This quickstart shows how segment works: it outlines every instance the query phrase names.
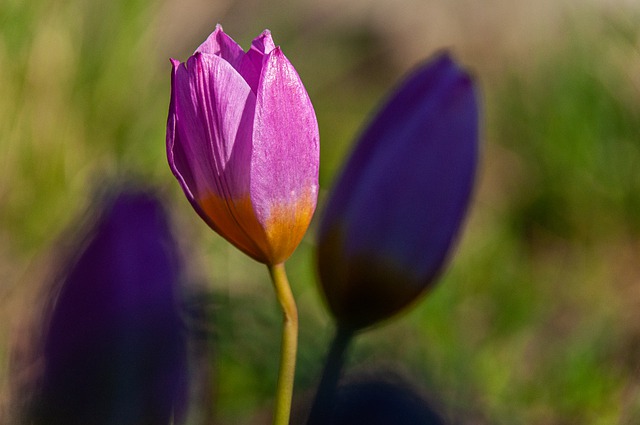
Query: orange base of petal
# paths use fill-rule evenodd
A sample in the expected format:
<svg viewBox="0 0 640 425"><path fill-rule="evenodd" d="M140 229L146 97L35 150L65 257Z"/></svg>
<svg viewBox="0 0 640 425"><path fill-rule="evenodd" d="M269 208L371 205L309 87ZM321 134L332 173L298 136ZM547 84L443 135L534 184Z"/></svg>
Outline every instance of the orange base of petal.
<svg viewBox="0 0 640 425"><path fill-rule="evenodd" d="M293 204L272 206L269 217L263 225L257 219L249 196L234 200L226 199L213 194L199 200L199 205L205 215L205 220L210 227L243 252L259 262L272 265L284 262L293 252L299 244L307 230L315 209L315 204L310 194L303 196Z"/></svg>

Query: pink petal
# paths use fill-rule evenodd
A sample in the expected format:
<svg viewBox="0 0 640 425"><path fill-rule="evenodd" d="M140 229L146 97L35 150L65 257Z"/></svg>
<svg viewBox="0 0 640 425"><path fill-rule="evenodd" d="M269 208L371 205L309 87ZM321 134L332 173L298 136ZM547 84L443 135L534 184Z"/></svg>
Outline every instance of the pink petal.
<svg viewBox="0 0 640 425"><path fill-rule="evenodd" d="M245 79L250 86L253 92L256 93L262 69L264 56L276 48L269 30L264 30L262 34L253 40L251 47L247 53L243 57L239 68L239 72Z"/></svg>
<svg viewBox="0 0 640 425"><path fill-rule="evenodd" d="M239 69L240 64L244 55L243 49L230 37L224 32L221 25L217 24L216 28L202 44L196 49L195 53L201 53L219 56L231 64L236 70Z"/></svg>
<svg viewBox="0 0 640 425"><path fill-rule="evenodd" d="M258 89L253 135L254 148L251 160L251 200L258 220L263 226L268 235L279 238L278 246L273 249L280 254L289 256L302 237L316 205L318 184L319 144L318 127L313 107L306 91L296 71L278 47L265 57Z"/></svg>
<svg viewBox="0 0 640 425"><path fill-rule="evenodd" d="M196 186L191 188L193 194L197 196L212 192L222 196L233 194L246 193L248 187L246 162L250 154L251 144L251 125L254 97L246 83L228 63L215 56L195 54L186 64L181 64L176 71L176 90L177 130L179 138L184 141L183 146L190 164ZM237 168L245 166L244 170Z"/></svg>
<svg viewBox="0 0 640 425"><path fill-rule="evenodd" d="M242 77L225 61L215 56L198 53L189 59L187 65L174 63L174 82L167 138L170 166L181 184L185 193L198 213L212 228L220 233L246 253L262 262L266 260L262 257L264 236L255 219L249 200L249 173L251 150L251 135L255 97Z"/></svg>

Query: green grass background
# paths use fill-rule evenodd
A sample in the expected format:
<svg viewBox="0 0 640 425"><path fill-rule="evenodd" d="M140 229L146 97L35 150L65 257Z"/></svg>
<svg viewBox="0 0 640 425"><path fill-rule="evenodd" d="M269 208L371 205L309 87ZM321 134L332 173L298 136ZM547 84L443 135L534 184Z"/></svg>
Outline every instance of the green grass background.
<svg viewBox="0 0 640 425"><path fill-rule="evenodd" d="M360 336L352 350L347 373L396 373L407 377L437 401L445 415L463 424L639 424L640 412L640 7L630 2L535 2L491 0L480 6L471 0L274 2L106 0L89 1L3 0L0 4L0 372L3 416L8 419L18 386L38 367L24 360L43 285L50 277L61 245L99 193L117 181L133 180L158 187L167 201L188 265L190 286L210 294L213 321L210 364L215 385L205 404L212 406L217 423L254 424L267 418L275 386L280 317L264 267L243 256L211 231L193 213L166 165L164 135L169 93L170 56L184 61L219 21L244 48L266 27L301 74L316 109L321 132L321 194L319 207L355 137L377 105L407 70L441 48L450 48L459 60L474 72L483 97L483 148L477 190L466 229L446 274L429 295L402 317ZM296 400L301 403L312 393L333 328L315 286L312 229L287 265L302 317ZM204 423L203 412L195 408L191 423Z"/></svg>

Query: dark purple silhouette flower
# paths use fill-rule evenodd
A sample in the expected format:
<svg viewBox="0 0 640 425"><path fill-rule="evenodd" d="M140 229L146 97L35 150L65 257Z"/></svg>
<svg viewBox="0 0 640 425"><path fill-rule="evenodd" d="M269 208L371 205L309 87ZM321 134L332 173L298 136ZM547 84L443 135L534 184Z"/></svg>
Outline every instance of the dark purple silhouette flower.
<svg viewBox="0 0 640 425"><path fill-rule="evenodd" d="M393 315L413 301L431 285L441 269L465 216L474 180L478 151L478 109L473 80L446 54L441 54L414 71L391 96L362 135L330 195L319 229L318 261L321 286L330 309L341 326L357 329L369 326Z"/></svg>
<svg viewBox="0 0 640 425"><path fill-rule="evenodd" d="M44 370L40 391L35 404L35 423L51 425L159 425L172 423L174 416L179 419L186 404L186 343L177 306L177 286L180 272L177 254L163 209L155 198L141 192L127 192L121 194L106 207L85 247L78 252L66 273L51 312L43 344Z"/></svg>

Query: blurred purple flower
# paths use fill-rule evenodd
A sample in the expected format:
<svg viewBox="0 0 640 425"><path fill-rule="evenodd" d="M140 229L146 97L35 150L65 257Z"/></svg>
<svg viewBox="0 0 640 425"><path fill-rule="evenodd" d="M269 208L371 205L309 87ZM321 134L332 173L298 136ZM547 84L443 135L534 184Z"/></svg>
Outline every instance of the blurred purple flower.
<svg viewBox="0 0 640 425"><path fill-rule="evenodd" d="M260 262L273 265L285 261L296 248L306 231L316 206L318 186L319 148L318 127L313 107L299 76L280 48L275 46L268 29L255 39L247 53L218 26L215 30L185 63L173 60L172 90L167 129L167 152L169 164L191 204L204 221L214 230L245 253Z"/></svg>
<svg viewBox="0 0 640 425"><path fill-rule="evenodd" d="M441 269L467 210L475 174L478 151L478 107L472 78L446 54L441 54L412 73L391 96L362 135L331 194L320 225L318 258L321 285L330 309L340 324L355 329L366 327L397 313L430 286Z"/></svg>
<svg viewBox="0 0 640 425"><path fill-rule="evenodd" d="M36 423L51 425L153 425L170 424L174 416L179 419L186 407L186 343L177 306L177 287L180 269L177 254L162 207L157 200L143 193L130 192L121 194L106 208L84 248L77 253L65 275L50 316L44 340L44 368L41 391L35 406Z"/></svg>
<svg viewBox="0 0 640 425"><path fill-rule="evenodd" d="M351 382L341 385L331 406L331 411L328 415L331 419L326 421L325 425L343 425L356 424L379 425L444 425L445 423L441 416L416 389L412 388L409 384L401 381L397 382L383 379L370 379L359 382Z"/></svg>

